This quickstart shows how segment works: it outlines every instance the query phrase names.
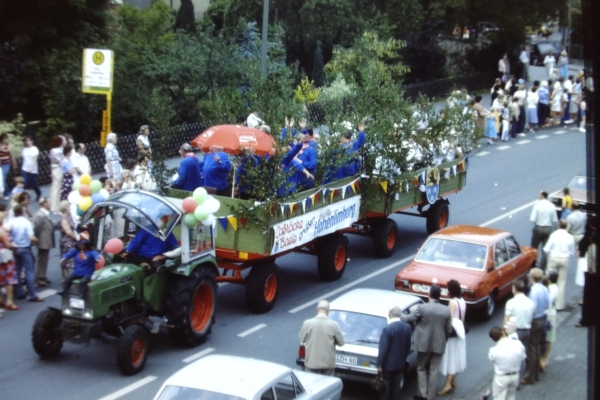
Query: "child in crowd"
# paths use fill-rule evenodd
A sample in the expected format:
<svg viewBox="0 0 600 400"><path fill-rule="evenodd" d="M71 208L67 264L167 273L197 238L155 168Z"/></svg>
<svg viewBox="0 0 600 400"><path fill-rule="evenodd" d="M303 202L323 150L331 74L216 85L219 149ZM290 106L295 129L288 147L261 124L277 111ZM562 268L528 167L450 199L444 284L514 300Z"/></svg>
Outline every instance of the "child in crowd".
<svg viewBox="0 0 600 400"><path fill-rule="evenodd" d="M25 188L24 189L25 183L24 178L20 176L14 178L15 187L12 189L11 194L11 198L15 199L14 198L24 192Z"/></svg>
<svg viewBox="0 0 600 400"><path fill-rule="evenodd" d="M586 132L585 128L586 120L586 116L587 104L585 100L585 93L581 93L581 100L579 104L580 120L579 128L580 132Z"/></svg>
<svg viewBox="0 0 600 400"><path fill-rule="evenodd" d="M75 279L80 279L81 291L81 298L85 299L87 294L88 285L95 270L96 263L100 260L100 255L97 251L92 249L90 241L86 239L78 240L76 247L68 252L62 255L61 263L68 259L73 258L75 266L73 272L65 278L62 291L57 293L60 295L67 295L72 284Z"/></svg>
<svg viewBox="0 0 600 400"><path fill-rule="evenodd" d="M572 211L572 207L573 201L572 197L570 196L570 192L569 188L565 187L563 191L564 196L562 200L562 210L560 218L565 220Z"/></svg>

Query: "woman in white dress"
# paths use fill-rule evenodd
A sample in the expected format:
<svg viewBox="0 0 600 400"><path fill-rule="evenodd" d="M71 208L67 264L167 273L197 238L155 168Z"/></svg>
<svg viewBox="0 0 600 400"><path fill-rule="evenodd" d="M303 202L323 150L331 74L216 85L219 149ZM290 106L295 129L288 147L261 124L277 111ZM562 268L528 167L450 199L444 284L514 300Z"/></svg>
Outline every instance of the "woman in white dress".
<svg viewBox="0 0 600 400"><path fill-rule="evenodd" d="M446 343L446 348L440 364L440 373L447 376L444 387L437 394L441 396L445 395L454 390L456 386L456 380L457 374L463 372L466 368L466 340L463 334L463 337L458 336L449 338ZM450 298L448 306L453 319L458 319L463 322L463 327L466 314L466 304L462 296L462 289L459 282L455 280L450 280L447 285ZM454 320L453 325L457 322Z"/></svg>
<svg viewBox="0 0 600 400"><path fill-rule="evenodd" d="M117 135L114 133L109 133L107 136L107 143L104 149L105 159L106 162L105 167L109 179L113 181L115 185L120 181L122 168L120 163L122 159L119 157L119 153L116 147L117 139Z"/></svg>

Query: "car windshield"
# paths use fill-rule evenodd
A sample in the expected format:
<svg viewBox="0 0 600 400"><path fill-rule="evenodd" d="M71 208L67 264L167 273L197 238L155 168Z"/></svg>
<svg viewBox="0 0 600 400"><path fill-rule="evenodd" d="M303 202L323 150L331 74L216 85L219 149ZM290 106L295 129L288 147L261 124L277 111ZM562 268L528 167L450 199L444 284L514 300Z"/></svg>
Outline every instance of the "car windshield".
<svg viewBox="0 0 600 400"><path fill-rule="evenodd" d="M338 323L343 334L346 344L351 344L364 346L378 348L379 340L382 330L387 324L387 319L383 317L366 314L347 311L331 310L329 314L330 318Z"/></svg>
<svg viewBox="0 0 600 400"><path fill-rule="evenodd" d="M568 188L573 189L587 191L595 192L595 179L593 179L581 176L576 176L568 183Z"/></svg>
<svg viewBox="0 0 600 400"><path fill-rule="evenodd" d="M477 270L484 270L487 251L487 246L480 244L459 241L439 238L430 238L424 245L415 259L417 261L441 265L451 267L467 268Z"/></svg>
<svg viewBox="0 0 600 400"><path fill-rule="evenodd" d="M179 386L167 385L160 394L157 400L170 400L174 399L181 400L244 400L243 398L236 396L220 393L199 389Z"/></svg>

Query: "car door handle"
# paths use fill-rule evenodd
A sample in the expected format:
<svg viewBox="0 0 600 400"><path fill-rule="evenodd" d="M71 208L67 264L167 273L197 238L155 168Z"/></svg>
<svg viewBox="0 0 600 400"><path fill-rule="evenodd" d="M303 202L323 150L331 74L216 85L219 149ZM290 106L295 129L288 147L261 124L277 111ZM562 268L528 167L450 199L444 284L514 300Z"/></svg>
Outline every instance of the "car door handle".
<svg viewBox="0 0 600 400"><path fill-rule="evenodd" d="M500 276L502 276L502 271L499 271L498 274Z"/></svg>

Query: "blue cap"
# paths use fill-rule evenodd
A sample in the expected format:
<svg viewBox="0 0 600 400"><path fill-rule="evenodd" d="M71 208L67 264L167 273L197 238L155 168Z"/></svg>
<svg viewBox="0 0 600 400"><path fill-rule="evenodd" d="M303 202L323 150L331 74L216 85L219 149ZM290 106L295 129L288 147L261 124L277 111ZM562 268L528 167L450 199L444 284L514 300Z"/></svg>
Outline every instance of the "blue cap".
<svg viewBox="0 0 600 400"><path fill-rule="evenodd" d="M519 79L518 82L519 85L525 84L525 83L524 79Z"/></svg>

